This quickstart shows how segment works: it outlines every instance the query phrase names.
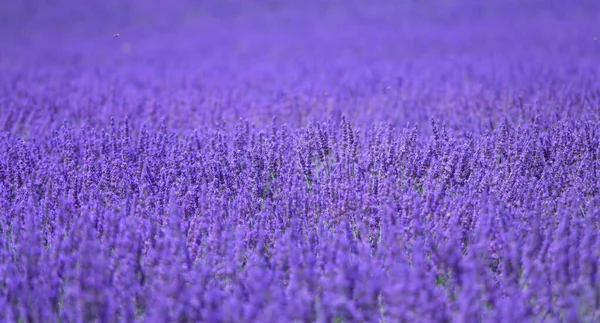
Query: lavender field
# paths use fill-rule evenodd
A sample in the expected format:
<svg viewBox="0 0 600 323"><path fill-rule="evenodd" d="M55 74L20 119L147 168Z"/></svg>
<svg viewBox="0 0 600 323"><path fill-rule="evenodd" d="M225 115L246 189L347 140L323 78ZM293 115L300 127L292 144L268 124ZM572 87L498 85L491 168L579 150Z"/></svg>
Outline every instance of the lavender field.
<svg viewBox="0 0 600 323"><path fill-rule="evenodd" d="M580 0L421 0L314 0L296 1L86 0L0 0L0 322L600 322L600 2Z"/></svg>

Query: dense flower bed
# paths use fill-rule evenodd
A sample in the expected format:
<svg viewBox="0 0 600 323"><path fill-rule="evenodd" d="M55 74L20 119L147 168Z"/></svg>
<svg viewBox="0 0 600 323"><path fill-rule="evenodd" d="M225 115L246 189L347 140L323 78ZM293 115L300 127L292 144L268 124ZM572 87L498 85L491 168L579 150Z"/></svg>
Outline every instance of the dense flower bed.
<svg viewBox="0 0 600 323"><path fill-rule="evenodd" d="M22 2L0 6L11 19L0 34L7 45L0 64L0 319L11 322L147 321L166 322L600 322L600 65L600 42L587 32L597 17L594 2L581 1L565 10L563 1L521 4L465 1L407 5L389 1L342 4L333 1L288 5L259 2L234 10L234 2L211 3L206 9L178 0L171 6L155 0L130 5L124 14L116 1L89 2L104 10L84 21L58 24L50 19L71 13L68 0L31 15Z"/></svg>

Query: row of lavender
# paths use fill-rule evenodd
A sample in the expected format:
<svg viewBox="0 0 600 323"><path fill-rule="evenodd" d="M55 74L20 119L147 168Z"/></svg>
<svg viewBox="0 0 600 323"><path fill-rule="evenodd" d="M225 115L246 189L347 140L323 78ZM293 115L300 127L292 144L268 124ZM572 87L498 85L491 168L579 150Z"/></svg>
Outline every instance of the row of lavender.
<svg viewBox="0 0 600 323"><path fill-rule="evenodd" d="M546 127L539 118L523 126L503 122L486 134L459 133L432 119L430 136L420 134L416 127L396 128L383 124L362 128L345 119L295 128L274 122L262 130L240 121L232 131L216 126L184 135L167 130L167 125L132 130L128 120L112 120L108 127L73 126L67 123L55 128L48 140L25 140L5 133L1 139L0 297L3 319L33 321L119 320L232 322L253 321L364 321L387 322L410 321L597 321L600 317L600 122L566 122Z"/></svg>
<svg viewBox="0 0 600 323"><path fill-rule="evenodd" d="M598 84L600 69L593 59L583 56L573 60L533 60L517 58L505 58L497 61L490 58L474 59L470 53L451 59L447 57L412 59L403 57L387 61L377 60L364 65L356 61L327 64L319 61L289 62L280 67L275 59L256 58L262 63L250 66L230 62L223 68L197 62L176 63L157 60L144 64L129 61L101 64L66 62L57 66L17 64L10 67L0 67L0 105L0 130L21 135L25 138L45 138L65 120L70 120L77 129L85 123L104 128L113 116L118 119L129 118L131 128L138 130L145 124L156 129L164 119L169 130L186 135L195 129L226 122L229 130L242 118L261 128L267 127L273 117L293 128L304 126L311 121L322 121L332 118L338 123L343 114L352 119L356 126L365 127L382 120L400 128L409 124L420 125L420 132L429 133L428 125L431 118L443 120L451 130L481 134L492 131L503 121L528 126L536 117L543 128L568 120L599 121L600 90Z"/></svg>

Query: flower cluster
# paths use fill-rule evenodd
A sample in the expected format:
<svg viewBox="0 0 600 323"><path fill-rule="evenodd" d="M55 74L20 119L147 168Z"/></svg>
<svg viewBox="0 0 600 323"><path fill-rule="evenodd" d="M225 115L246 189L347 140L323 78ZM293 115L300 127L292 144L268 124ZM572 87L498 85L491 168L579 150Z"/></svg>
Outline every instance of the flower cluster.
<svg viewBox="0 0 600 323"><path fill-rule="evenodd" d="M25 140L6 135L1 138L2 212L2 281L0 292L6 320L27 319L37 321L50 317L63 320L121 318L128 321L138 318L155 320L230 321L322 320L371 321L529 320L568 316L578 319L597 317L600 297L600 180L600 138L598 122L563 124L544 129L536 122L528 130L503 123L489 134L457 136L437 121L432 121L432 136L419 136L417 128L396 129L383 123L361 130L344 117L340 123L314 123L296 130L274 123L271 129L260 130L240 121L232 132L212 127L183 137L162 128L132 132L127 121L113 121L108 128L60 126L47 141Z"/></svg>

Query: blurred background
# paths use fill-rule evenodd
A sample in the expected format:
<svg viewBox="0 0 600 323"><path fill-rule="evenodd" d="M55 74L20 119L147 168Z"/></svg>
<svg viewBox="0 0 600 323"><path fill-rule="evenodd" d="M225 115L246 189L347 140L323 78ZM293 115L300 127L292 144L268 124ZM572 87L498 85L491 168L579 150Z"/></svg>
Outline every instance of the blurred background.
<svg viewBox="0 0 600 323"><path fill-rule="evenodd" d="M548 54L580 54L592 48L594 38L600 37L600 3L592 0L498 0L486 1L464 0L379 0L375 1L359 0L258 1L224 0L191 1L187 0L103 0L78 1L66 0L5 0L0 2L0 19L4 58L13 54L28 59L43 55L47 61L54 55L67 55L63 59L79 55L79 59L97 59L109 54L120 54L164 60L175 60L187 55L216 56L226 59L252 57L256 59L267 58L310 60L320 56L324 59L391 59L396 56L459 55L488 48L481 55L496 55L517 53L540 49L539 43ZM572 43L588 40L589 46L577 46L578 53L573 53ZM121 37L112 39L117 32Z"/></svg>
<svg viewBox="0 0 600 323"><path fill-rule="evenodd" d="M552 93L568 93L582 95L597 88L600 56L600 0L509 0L499 1L451 0L407 1L375 0L242 1L130 0L78 1L0 0L0 93L4 98L4 111L38 105L40 111L64 118L94 122L112 116L153 120L162 116L171 118L174 127L188 129L219 121L245 118L262 125L276 115L289 123L302 125L313 119L338 119L343 114L368 123L381 120L401 125L426 122L432 117L446 118L449 124L472 125L474 131L486 126L497 116L509 113L517 121L549 110L535 105L538 101L553 102ZM589 107L565 108L559 119L591 111ZM519 101L522 110L513 110ZM21 98L14 97L16 92L24 93Z"/></svg>

